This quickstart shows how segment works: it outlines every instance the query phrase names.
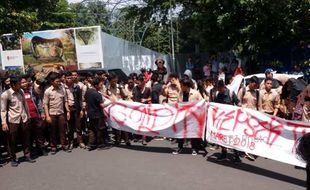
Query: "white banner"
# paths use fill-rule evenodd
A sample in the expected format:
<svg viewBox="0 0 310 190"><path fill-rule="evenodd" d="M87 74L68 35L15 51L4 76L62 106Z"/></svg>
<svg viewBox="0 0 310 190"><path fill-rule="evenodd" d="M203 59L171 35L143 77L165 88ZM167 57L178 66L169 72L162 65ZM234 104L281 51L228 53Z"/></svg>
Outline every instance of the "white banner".
<svg viewBox="0 0 310 190"><path fill-rule="evenodd" d="M144 104L133 102L119 101L105 109L105 112L112 127L116 129L146 136L156 136L176 138L202 138L204 137L206 117L206 103L203 101L192 103L186 103L170 105L166 104L163 105L159 104Z"/></svg>
<svg viewBox="0 0 310 190"><path fill-rule="evenodd" d="M250 153L256 155L282 162L302 167L305 167L305 163L298 158L295 151L296 142L303 134L310 132L310 123L306 123L286 120L256 111L228 105L214 103L210 103L208 109L207 126L207 131L206 135L207 141L218 144L222 146Z"/></svg>

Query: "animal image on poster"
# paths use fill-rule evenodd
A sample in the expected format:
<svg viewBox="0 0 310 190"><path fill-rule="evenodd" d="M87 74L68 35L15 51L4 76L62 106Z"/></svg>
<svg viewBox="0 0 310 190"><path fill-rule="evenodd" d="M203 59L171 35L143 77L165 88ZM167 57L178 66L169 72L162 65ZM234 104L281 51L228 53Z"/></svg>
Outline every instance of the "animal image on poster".
<svg viewBox="0 0 310 190"><path fill-rule="evenodd" d="M18 36L12 35L2 35L1 38L0 43L1 41L2 49L3 51L14 50L19 50L21 49L20 38Z"/></svg>
<svg viewBox="0 0 310 190"><path fill-rule="evenodd" d="M84 28L76 29L76 35L77 41L81 46L86 45L91 45L95 44L98 40L98 30L95 26L94 28Z"/></svg>
<svg viewBox="0 0 310 190"><path fill-rule="evenodd" d="M62 66L69 70L77 69L77 61L75 48L74 31L73 29L68 29L66 30L59 30L39 32L25 33L22 39L22 47L24 58L24 62L26 66L31 65L35 70L44 71L49 71L58 68Z"/></svg>

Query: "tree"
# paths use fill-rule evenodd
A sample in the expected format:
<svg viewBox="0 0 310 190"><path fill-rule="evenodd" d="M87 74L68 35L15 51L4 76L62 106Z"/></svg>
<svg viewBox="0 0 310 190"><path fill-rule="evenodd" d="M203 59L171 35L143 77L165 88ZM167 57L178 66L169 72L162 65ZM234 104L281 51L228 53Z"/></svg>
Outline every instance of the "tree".
<svg viewBox="0 0 310 190"><path fill-rule="evenodd" d="M192 52L195 46L199 45L202 51L217 52L222 51L235 50L242 56L258 56L270 53L275 49L281 47L291 46L301 41L309 41L309 21L310 15L309 8L309 4L307 0L284 0L280 1L266 0L196 0L192 1L172 0L161 0L157 1L149 0L144 0L144 6L130 6L131 15L142 15L140 21L151 19L165 24L170 19L169 12L173 9L179 9L178 18L179 19L180 31L181 52Z"/></svg>
<svg viewBox="0 0 310 190"><path fill-rule="evenodd" d="M49 11L49 14L44 17L40 28L41 30L54 29L66 28L73 27L77 26L77 20L75 11L69 7L67 0L58 0L58 1L56 4L56 5L52 11Z"/></svg>
<svg viewBox="0 0 310 190"><path fill-rule="evenodd" d="M70 6L71 8L76 14L77 15L76 20L77 26L89 26L100 25L104 30L108 28L109 22L109 13L106 7L106 4L102 1L86 1L84 2L71 4Z"/></svg>
<svg viewBox="0 0 310 190"><path fill-rule="evenodd" d="M44 20L48 15L55 7L58 1L56 0L38 0L34 1L30 0L22 0L24 1L16 0L2 0L0 3L0 34L11 33L19 34L19 35L23 32L36 30L40 29L41 25Z"/></svg>

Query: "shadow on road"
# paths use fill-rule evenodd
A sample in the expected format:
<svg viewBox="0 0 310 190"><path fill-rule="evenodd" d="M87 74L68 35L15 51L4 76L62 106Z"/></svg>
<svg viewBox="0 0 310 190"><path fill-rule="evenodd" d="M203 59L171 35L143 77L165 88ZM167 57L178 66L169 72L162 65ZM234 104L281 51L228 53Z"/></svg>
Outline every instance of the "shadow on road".
<svg viewBox="0 0 310 190"><path fill-rule="evenodd" d="M133 145L133 144L130 146L122 145L118 145L115 147L123 148L131 150L147 152L160 153L169 153L171 154L173 150L171 148L167 147L155 147L149 146L137 145Z"/></svg>
<svg viewBox="0 0 310 190"><path fill-rule="evenodd" d="M243 163L238 163L236 164L230 161L217 162L216 157L219 156L219 153L215 153L214 155L208 156L207 161L217 164L232 168L244 171L258 175L259 175L275 179L281 181L289 183L303 187L306 187L306 181L302 180L289 176L276 172L272 171L242 162Z"/></svg>

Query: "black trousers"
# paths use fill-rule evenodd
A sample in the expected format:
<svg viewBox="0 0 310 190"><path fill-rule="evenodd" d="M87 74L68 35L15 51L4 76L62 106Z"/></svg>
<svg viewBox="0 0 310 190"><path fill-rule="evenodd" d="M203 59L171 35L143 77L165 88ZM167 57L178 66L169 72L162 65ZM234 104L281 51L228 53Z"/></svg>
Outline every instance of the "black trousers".
<svg viewBox="0 0 310 190"><path fill-rule="evenodd" d="M88 143L90 147L96 147L94 146L105 144L105 140L106 126L103 118L89 118L89 141Z"/></svg>
<svg viewBox="0 0 310 190"><path fill-rule="evenodd" d="M193 150L198 151L203 149L202 146L202 139L196 138L192 138L190 139L191 145ZM182 149L184 144L184 139L177 139L178 147L178 148Z"/></svg>
<svg viewBox="0 0 310 190"><path fill-rule="evenodd" d="M81 126L80 112L78 111L73 110L71 111L70 112L70 120L68 122L68 136L69 144L73 144L74 140L74 132L78 133L77 134L77 142L78 144L83 143L82 135Z"/></svg>
<svg viewBox="0 0 310 190"><path fill-rule="evenodd" d="M45 128L44 121L40 118L30 118L28 123L30 128L30 144L32 145L34 141L36 143L37 147L42 148L44 147L45 138L44 137L44 126Z"/></svg>

